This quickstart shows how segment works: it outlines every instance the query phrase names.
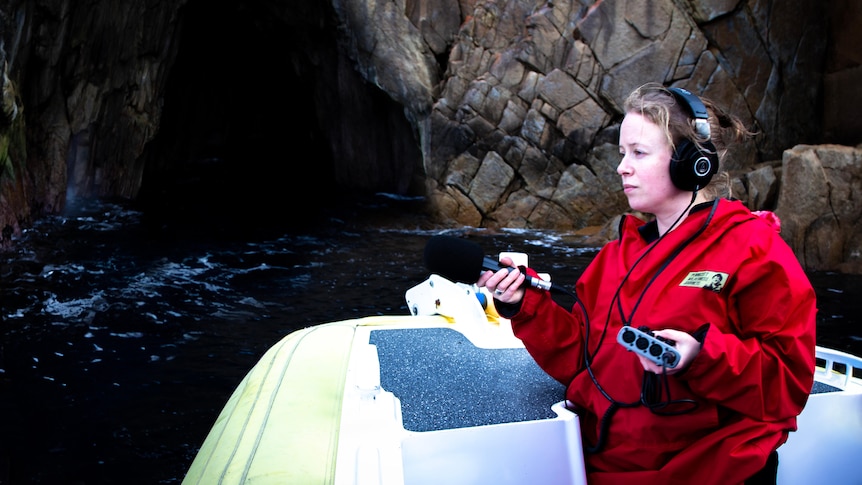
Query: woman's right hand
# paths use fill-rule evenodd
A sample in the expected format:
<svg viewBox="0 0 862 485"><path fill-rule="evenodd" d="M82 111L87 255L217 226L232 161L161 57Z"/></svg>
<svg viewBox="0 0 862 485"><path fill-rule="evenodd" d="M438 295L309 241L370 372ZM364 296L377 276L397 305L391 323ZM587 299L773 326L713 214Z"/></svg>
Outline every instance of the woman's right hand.
<svg viewBox="0 0 862 485"><path fill-rule="evenodd" d="M517 303L523 298L525 291L522 287L526 277L514 264L513 260L507 256L500 259L501 266L506 266L511 268L511 270L504 268L496 272L486 271L481 274L477 282L477 286L487 288L493 295L495 300L505 303Z"/></svg>

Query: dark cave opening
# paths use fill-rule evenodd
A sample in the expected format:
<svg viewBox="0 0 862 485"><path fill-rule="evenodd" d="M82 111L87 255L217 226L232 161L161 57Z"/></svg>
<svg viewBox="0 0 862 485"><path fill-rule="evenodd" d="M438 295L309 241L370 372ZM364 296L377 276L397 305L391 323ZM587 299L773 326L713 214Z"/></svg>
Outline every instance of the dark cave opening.
<svg viewBox="0 0 862 485"><path fill-rule="evenodd" d="M176 231L182 228L230 233L279 224L282 214L294 212L290 206L298 200L290 188L302 151L313 151L321 158L321 163L307 166L301 176L310 180L332 180L333 170L329 153L315 124L299 120L313 117L314 109L308 97L295 95L306 88L289 64L290 56L277 54L284 45L290 45L273 22L265 22L266 16L241 3L190 1L181 12L183 23L177 56L166 87L164 108L159 133L149 148L140 199L145 214L151 225Z"/></svg>
<svg viewBox="0 0 862 485"><path fill-rule="evenodd" d="M167 82L160 131L145 151L145 168L139 202L149 226L160 231L206 232L210 235L237 236L253 231L301 227L322 222L327 211L379 192L402 192L419 155L418 144L404 142L404 132L411 130L400 106L345 68L345 60L338 55L335 23L328 6L311 0L290 6L296 15L276 15L264 0L243 2L192 0L180 11L183 24L176 60ZM369 163L364 180L336 172Z"/></svg>

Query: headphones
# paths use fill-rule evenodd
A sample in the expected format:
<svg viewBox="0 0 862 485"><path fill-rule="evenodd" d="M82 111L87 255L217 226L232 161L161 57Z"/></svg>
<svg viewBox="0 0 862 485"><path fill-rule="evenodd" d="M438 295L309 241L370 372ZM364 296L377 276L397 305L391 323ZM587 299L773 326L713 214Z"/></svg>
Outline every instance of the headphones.
<svg viewBox="0 0 862 485"><path fill-rule="evenodd" d="M710 128L707 109L701 100L689 91L682 88L673 87L668 89L681 104L686 105L694 118L695 124L694 128L698 136L706 140L699 145L688 137L680 142L673 153L670 164L670 172L671 180L677 188L686 191L698 191L707 185L714 174L718 173L719 163L716 149L710 139Z"/></svg>

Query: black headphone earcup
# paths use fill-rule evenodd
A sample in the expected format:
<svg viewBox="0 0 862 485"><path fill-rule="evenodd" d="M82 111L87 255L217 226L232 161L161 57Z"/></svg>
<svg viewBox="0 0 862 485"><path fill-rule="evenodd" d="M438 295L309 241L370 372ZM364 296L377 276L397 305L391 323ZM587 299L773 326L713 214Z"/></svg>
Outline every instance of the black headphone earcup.
<svg viewBox="0 0 862 485"><path fill-rule="evenodd" d="M670 164L670 173L671 179L675 186L681 190L690 191L698 190L706 186L717 171L719 163L712 144L707 142L704 148L713 152L711 153L701 150L697 144L688 139L684 139L678 145L672 157Z"/></svg>

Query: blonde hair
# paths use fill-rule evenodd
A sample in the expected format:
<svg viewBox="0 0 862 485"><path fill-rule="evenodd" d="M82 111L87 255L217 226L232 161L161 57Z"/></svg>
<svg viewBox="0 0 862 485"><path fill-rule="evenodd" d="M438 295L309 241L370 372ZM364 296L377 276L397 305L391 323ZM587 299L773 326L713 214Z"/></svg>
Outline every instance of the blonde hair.
<svg viewBox="0 0 862 485"><path fill-rule="evenodd" d="M678 144L684 139L688 139L697 144L701 150L707 151L705 144L710 141L714 147L720 166L724 164L728 149L731 144L740 143L753 135L743 124L739 118L729 114L707 98L700 98L707 110L710 129L710 138L704 138L696 131L693 117L688 107L680 103L675 95L660 83L646 83L633 91L624 102L624 111L639 114L662 129L671 148L675 151ZM709 197L730 196L730 177L726 171L722 171L712 178L709 184L701 190Z"/></svg>

